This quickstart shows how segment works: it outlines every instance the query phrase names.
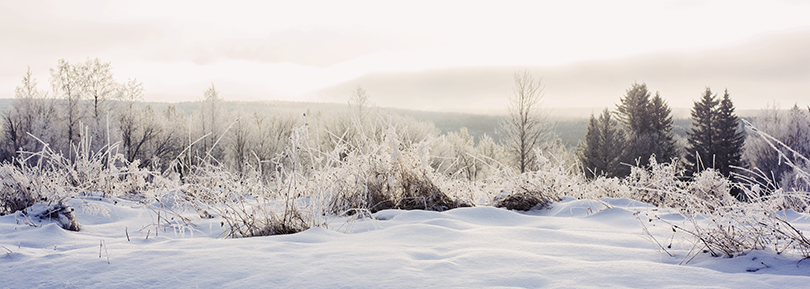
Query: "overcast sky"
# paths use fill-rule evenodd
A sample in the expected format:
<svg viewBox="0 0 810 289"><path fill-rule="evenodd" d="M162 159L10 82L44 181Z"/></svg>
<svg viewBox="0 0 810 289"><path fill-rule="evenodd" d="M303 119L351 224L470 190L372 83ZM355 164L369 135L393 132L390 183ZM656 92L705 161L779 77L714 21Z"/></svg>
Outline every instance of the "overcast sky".
<svg viewBox="0 0 810 289"><path fill-rule="evenodd" d="M429 1L271 1L251 2L225 1L1 1L0 13L0 97L10 99L29 65L43 89L47 89L49 70L62 58L74 63L97 57L106 62L111 62L117 79L136 78L145 84L147 101L193 101L201 98L203 90L213 82L226 100L257 100L346 101L354 85L365 86L377 104L422 109L466 111L486 111L503 106L511 84L510 74L516 69L528 68L544 80L546 105L558 107L596 107L613 105L633 81L644 82L667 98L673 107L689 107L707 85L720 92L727 87L740 108L760 108L774 100L784 107L794 104L807 105L810 98L810 3L804 1Z"/></svg>

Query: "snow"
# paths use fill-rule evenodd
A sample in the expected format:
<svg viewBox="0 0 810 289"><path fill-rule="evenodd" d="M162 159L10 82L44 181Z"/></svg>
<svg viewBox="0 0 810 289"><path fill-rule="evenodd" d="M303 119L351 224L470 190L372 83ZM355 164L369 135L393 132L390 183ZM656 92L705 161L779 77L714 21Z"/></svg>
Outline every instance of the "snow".
<svg viewBox="0 0 810 289"><path fill-rule="evenodd" d="M347 223L347 219L334 218L328 229L317 227L298 234L238 239L221 239L220 219L194 219L193 225L177 220L162 220L178 225L173 227L158 227L156 208L121 199L85 198L70 201L82 228L79 232L65 231L55 221L24 218L21 213L0 217L0 288L42 288L247 287L348 288L389 287L625 287L662 288L667 287L800 288L810 284L810 262L786 253L780 255L771 250L754 251L734 258L714 257L701 253L687 264L681 265L692 243L671 233L668 228L648 227L659 241L673 241L674 258L665 253L643 233L637 212L655 212L671 221L678 221L679 216L648 205L627 199L578 200L565 198L547 210L520 212L485 206L456 209L444 212L388 210L374 214L375 220L368 219ZM793 212L784 212L794 225L805 230L810 226L807 216ZM195 214L187 210L181 214L191 217Z"/></svg>

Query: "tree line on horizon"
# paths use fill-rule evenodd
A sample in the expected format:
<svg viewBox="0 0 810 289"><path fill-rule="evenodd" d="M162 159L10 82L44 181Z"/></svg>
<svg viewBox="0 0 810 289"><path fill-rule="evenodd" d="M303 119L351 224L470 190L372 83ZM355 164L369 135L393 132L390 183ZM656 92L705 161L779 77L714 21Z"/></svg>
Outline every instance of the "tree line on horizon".
<svg viewBox="0 0 810 289"><path fill-rule="evenodd" d="M809 167L796 153L805 156L810 155L810 107L804 111L796 105L787 111L772 107L764 109L762 115L753 119L754 127L773 136L795 150L795 152L777 148L760 138L747 136L741 120L735 113L735 108L727 88L721 98L707 86L699 100L694 102L691 111L691 128L687 130L685 143L679 144L672 133L673 121L670 108L657 91L653 97L644 83L634 83L625 93L614 111L605 108L598 117L592 114L589 120L585 139L577 148L577 154L587 177L624 177L630 174L630 166L647 166L652 159L659 163L676 160L685 178L691 178L708 169L715 170L725 177L756 184L767 184L772 190L777 188L807 190L792 179L794 170L780 160L779 152L801 167Z"/></svg>
<svg viewBox="0 0 810 289"><path fill-rule="evenodd" d="M114 81L111 65L95 58L72 64L62 59L50 71L50 91L40 91L30 69L24 76L9 110L3 113L0 161L36 163L35 153L46 148L71 156L80 147L96 153L112 146L130 162L138 166L177 173L181 178L192 167L209 164L219 166L240 175L250 170L269 173L284 165L270 160L283 153L293 137L300 137L319 151L329 151L339 146L347 146L345 158L353 150L361 147L362 138L382 138L386 129L395 129L400 147L414 146L421 141L430 140L431 166L439 172L473 181L495 175L499 167L508 166L521 173L538 169L539 163L551 157L576 167L588 177L622 177L630 174L630 166L647 166L651 158L660 163L676 160L688 178L708 169L718 170L725 177L744 173L740 168L763 173L756 175L776 187L798 188L791 183L791 168L780 162L780 156L763 140L746 136L727 89L720 98L707 87L691 110L692 124L685 140L673 134L673 120L671 108L659 93L652 94L644 83L630 85L613 112L606 108L599 116L590 115L584 141L574 150L570 150L550 132L548 120L539 113L543 87L528 71L515 72L513 94L509 99L509 114L500 124L503 135L496 139L486 134L472 136L466 128L442 134L435 124L396 114L372 109L367 92L358 86L349 98L346 110L273 113L248 112L242 109L227 109L219 92L213 84L204 90L194 112L187 113L171 104L158 112L149 105L143 106L143 84L134 79L121 83ZM755 126L794 148L799 154L810 155L810 111L795 106L788 111L770 107L753 121ZM309 127L303 135L293 133L299 127Z"/></svg>

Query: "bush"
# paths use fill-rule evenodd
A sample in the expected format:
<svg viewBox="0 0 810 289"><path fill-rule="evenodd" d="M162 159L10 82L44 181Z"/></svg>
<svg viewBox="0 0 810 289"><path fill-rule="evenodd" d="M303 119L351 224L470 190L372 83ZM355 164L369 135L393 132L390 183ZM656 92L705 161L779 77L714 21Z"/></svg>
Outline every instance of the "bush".
<svg viewBox="0 0 810 289"><path fill-rule="evenodd" d="M340 162L316 175L309 183L322 184L318 189L329 194L328 212L332 214L340 214L358 209L366 209L373 213L385 209L425 210L442 211L460 207L473 206L470 202L448 196L437 184L446 181L442 175L435 172L428 162L429 144L427 140L401 149L394 128L390 126L384 137L385 142L366 141L367 146L362 150L350 153L344 162Z"/></svg>

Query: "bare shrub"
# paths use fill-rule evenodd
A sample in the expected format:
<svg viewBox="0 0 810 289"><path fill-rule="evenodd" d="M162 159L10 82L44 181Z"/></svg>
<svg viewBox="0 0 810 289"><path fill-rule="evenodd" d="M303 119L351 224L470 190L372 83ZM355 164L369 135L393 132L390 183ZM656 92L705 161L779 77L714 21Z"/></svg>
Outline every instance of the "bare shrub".
<svg viewBox="0 0 810 289"><path fill-rule="evenodd" d="M551 199L538 192L521 191L521 192L507 194L502 197L496 197L494 204L495 207L504 208L510 210L530 211L530 210L550 208L552 201Z"/></svg>

